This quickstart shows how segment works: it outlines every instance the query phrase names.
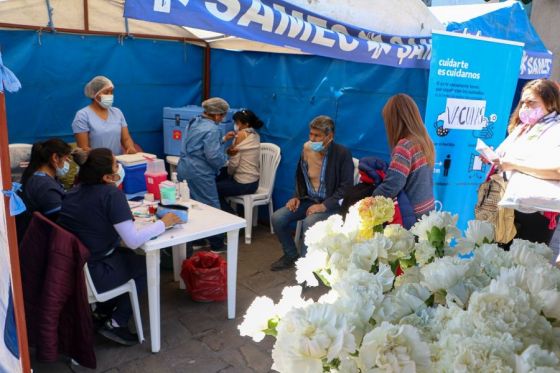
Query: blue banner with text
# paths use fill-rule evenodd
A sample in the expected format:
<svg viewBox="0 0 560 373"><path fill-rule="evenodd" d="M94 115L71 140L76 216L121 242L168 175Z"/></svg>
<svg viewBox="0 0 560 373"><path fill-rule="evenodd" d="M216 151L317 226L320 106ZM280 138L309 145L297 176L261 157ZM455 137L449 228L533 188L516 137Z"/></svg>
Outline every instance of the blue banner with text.
<svg viewBox="0 0 560 373"><path fill-rule="evenodd" d="M512 101L516 86L523 49L522 43L444 32L433 32L433 53L431 61L425 122L436 149L436 160L434 168L434 190L436 200L441 202L443 210L459 214L459 227L465 230L468 220L473 219L478 187L484 181L490 166L484 163L475 147L479 140L490 146L498 146L505 137Z"/></svg>

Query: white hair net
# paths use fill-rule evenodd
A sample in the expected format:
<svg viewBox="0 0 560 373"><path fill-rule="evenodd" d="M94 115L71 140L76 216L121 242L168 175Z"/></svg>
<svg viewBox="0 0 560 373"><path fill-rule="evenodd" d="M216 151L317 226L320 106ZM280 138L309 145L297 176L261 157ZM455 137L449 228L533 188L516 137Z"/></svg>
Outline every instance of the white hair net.
<svg viewBox="0 0 560 373"><path fill-rule="evenodd" d="M104 76L96 76L89 82L88 82L84 88L84 93L86 97L94 99L100 91L108 87L114 87L114 86L110 79Z"/></svg>
<svg viewBox="0 0 560 373"><path fill-rule="evenodd" d="M226 114L229 108L229 105L224 99L217 97L213 97L202 102L202 106L207 114Z"/></svg>

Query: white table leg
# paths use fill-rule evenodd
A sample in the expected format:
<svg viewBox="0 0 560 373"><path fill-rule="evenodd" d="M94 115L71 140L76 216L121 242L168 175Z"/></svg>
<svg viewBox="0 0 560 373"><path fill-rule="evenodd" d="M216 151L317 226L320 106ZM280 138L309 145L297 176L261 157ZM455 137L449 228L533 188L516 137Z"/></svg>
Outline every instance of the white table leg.
<svg viewBox="0 0 560 373"><path fill-rule="evenodd" d="M160 250L151 250L146 253L147 279L148 293L149 309L150 331L152 352L155 353L160 351L160 342L161 337L160 332Z"/></svg>
<svg viewBox="0 0 560 373"><path fill-rule="evenodd" d="M236 287L237 271L238 249L238 243L239 229L227 232L227 280L228 300L227 298L228 306L228 319L234 319L236 310ZM250 220L247 225L250 226L251 222Z"/></svg>
<svg viewBox="0 0 560 373"><path fill-rule="evenodd" d="M186 259L187 253L187 249L186 244L181 244L172 246L173 265L174 277L174 281L179 283L180 289L185 289L185 285L180 275L183 261Z"/></svg>

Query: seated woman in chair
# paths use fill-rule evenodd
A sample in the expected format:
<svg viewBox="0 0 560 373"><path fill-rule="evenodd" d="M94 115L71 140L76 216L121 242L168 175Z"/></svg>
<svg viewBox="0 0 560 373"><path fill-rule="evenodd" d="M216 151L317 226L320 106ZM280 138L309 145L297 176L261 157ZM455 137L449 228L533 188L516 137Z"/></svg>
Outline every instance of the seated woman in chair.
<svg viewBox="0 0 560 373"><path fill-rule="evenodd" d="M226 201L226 197L235 196L254 193L257 189L259 184L260 170L260 135L255 131L263 126L263 122L250 110L244 109L237 112L233 115L235 126L236 137L232 145L227 152L230 157L227 167L227 174L224 172L218 177L217 184L218 193L222 210L232 213L235 213Z"/></svg>
<svg viewBox="0 0 560 373"><path fill-rule="evenodd" d="M135 249L150 239L164 232L166 228L181 222L175 214L167 214L160 220L139 230L135 228L131 211L124 193L117 188L124 176L124 170L118 165L112 151L106 148L98 148L90 151L78 174L79 185L68 192L63 202L58 223L76 235L90 251L88 262L89 271L97 291L102 292L112 289L134 279L139 295L146 286L146 265L144 256L135 255L131 249ZM137 343L137 339L127 328L132 312L129 296L125 294L110 302L99 304L94 317L98 319L106 319L99 331L104 336L120 344L131 345ZM129 249L120 247L121 239Z"/></svg>
<svg viewBox="0 0 560 373"><path fill-rule="evenodd" d="M71 147L63 141L57 138L35 143L32 148L30 161L22 176L22 189L21 196L26 206L26 211L22 214L18 215L16 219L17 230L20 243L28 226L33 212L37 211L54 221L58 217L65 192L61 184L57 181L57 177L62 177L68 172L69 168L68 159L71 153Z"/></svg>

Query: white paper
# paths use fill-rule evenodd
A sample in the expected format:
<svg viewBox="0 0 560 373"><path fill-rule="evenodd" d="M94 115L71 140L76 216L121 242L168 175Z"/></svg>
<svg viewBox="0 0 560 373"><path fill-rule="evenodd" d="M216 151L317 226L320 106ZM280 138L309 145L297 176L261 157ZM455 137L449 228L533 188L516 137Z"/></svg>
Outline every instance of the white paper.
<svg viewBox="0 0 560 373"><path fill-rule="evenodd" d="M480 139L477 139L476 150L486 159L490 161L493 161L499 159L499 158L498 154L493 151L486 143Z"/></svg>

